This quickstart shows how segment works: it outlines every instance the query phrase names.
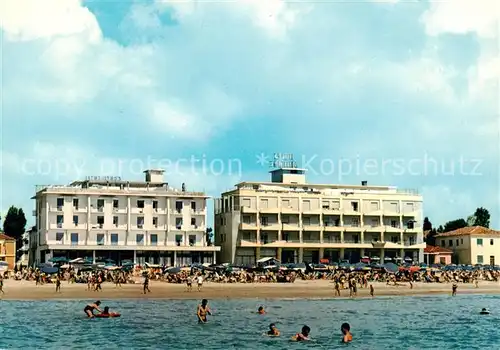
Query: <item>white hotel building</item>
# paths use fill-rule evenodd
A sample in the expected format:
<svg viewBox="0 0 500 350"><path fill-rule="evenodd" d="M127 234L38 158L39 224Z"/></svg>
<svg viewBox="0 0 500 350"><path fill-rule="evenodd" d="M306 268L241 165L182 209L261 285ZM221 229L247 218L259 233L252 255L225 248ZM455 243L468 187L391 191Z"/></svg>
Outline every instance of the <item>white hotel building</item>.
<svg viewBox="0 0 500 350"><path fill-rule="evenodd" d="M364 182L360 185L326 185L306 183L305 170L296 168L285 168L271 171L271 182L244 182L237 184L235 189L224 193L215 203L215 222L216 244L223 246L218 260L239 265L254 264L259 258L275 257L285 263L309 262L317 263L322 259L328 259L331 263L346 259L357 263L363 256L376 257L382 260L402 260L423 261L423 250L425 246L423 239L422 197L411 190L400 190L394 187L380 186L369 186Z"/></svg>
<svg viewBox="0 0 500 350"><path fill-rule="evenodd" d="M164 182L162 170L145 170L145 182L122 181L118 178L114 179L76 181L67 186L46 186L38 190L33 198L36 202L36 228L31 238L32 264L47 262L50 258L63 256L71 259L78 258L91 258L95 261L110 259L119 263L124 260L131 260L138 264L148 263L175 266L188 265L192 263L215 263L216 252L221 249L208 241L206 231L207 215L206 202L209 197L201 192L191 192L174 189Z"/></svg>

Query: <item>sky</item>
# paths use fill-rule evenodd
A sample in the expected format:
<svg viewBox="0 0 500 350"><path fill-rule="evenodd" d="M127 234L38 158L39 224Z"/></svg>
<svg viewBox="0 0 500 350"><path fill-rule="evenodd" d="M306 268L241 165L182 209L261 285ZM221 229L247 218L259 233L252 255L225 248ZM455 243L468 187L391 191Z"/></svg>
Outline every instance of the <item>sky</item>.
<svg viewBox="0 0 500 350"><path fill-rule="evenodd" d="M146 168L164 168L167 183L216 196L243 180L269 180L269 162L275 153L292 153L297 164L307 169L309 183L331 183L388 185L419 190L424 199L424 214L436 225L471 214L481 205L492 213L492 226L500 230L500 73L499 38L500 2L493 0L305 1L259 0L223 1L5 0L0 3L0 29L2 36L2 77L0 214L13 205L24 207L31 224L35 185L64 184L90 176L116 176L140 181Z"/></svg>

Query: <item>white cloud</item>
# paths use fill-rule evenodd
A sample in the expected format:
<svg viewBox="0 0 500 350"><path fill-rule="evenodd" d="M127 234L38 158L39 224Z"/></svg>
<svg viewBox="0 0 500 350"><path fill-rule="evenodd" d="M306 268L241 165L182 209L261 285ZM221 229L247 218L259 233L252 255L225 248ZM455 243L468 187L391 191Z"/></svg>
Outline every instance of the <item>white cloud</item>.
<svg viewBox="0 0 500 350"><path fill-rule="evenodd" d="M498 27L500 18L500 2L496 0L483 0L479 1L469 0L456 0L450 1L430 0L430 9L423 15L422 19L426 27L428 35L438 35L442 33L453 33L457 34L474 33L482 37L486 37L493 38L498 37L499 31Z"/></svg>
<svg viewBox="0 0 500 350"><path fill-rule="evenodd" d="M101 41L102 37L101 31L94 15L86 8L81 6L81 0L4 0L0 2L0 21L2 28L6 33L9 40L17 40L26 41L40 39L47 39L56 36L84 35L89 42Z"/></svg>

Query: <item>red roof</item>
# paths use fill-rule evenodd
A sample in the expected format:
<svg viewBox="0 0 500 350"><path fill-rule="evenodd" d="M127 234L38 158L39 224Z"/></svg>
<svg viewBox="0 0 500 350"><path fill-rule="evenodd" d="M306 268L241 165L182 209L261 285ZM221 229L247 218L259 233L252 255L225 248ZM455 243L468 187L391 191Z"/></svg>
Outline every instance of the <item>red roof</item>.
<svg viewBox="0 0 500 350"><path fill-rule="evenodd" d="M14 238L6 235L0 232L0 239L3 240L15 240Z"/></svg>
<svg viewBox="0 0 500 350"><path fill-rule="evenodd" d="M453 251L449 249L441 247L428 245L424 249L424 253L433 254L449 254L453 253Z"/></svg>
<svg viewBox="0 0 500 350"><path fill-rule="evenodd" d="M487 228L480 226L469 226L467 227L462 228L455 230L439 234L435 237L447 237L454 236L475 235L500 235L500 231L498 231Z"/></svg>

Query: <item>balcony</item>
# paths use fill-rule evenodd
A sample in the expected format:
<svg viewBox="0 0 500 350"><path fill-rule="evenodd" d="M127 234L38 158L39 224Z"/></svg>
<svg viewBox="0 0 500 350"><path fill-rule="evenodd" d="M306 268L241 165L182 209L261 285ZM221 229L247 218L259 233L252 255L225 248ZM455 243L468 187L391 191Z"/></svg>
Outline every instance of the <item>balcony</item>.
<svg viewBox="0 0 500 350"><path fill-rule="evenodd" d="M272 223L262 224L261 222L260 228L261 230L270 231L275 231L280 230L281 226L280 224L276 223Z"/></svg>
<svg viewBox="0 0 500 350"><path fill-rule="evenodd" d="M300 229L300 225L299 227L298 223L294 224L284 224L283 222L281 229L284 231L299 231Z"/></svg>
<svg viewBox="0 0 500 350"><path fill-rule="evenodd" d="M298 208L295 208L291 206L286 206L288 207L282 207L280 208L280 212L284 214L298 214L300 212Z"/></svg>
<svg viewBox="0 0 500 350"><path fill-rule="evenodd" d="M401 214L399 210L400 209L384 209L383 212L383 216L388 217L399 217Z"/></svg>
<svg viewBox="0 0 500 350"><path fill-rule="evenodd" d="M240 223L239 228L241 230L256 230L258 227L256 223Z"/></svg>
<svg viewBox="0 0 500 350"><path fill-rule="evenodd" d="M183 214L182 209L171 209L169 212L171 215L182 216Z"/></svg>
<svg viewBox="0 0 500 350"><path fill-rule="evenodd" d="M415 228L404 228L403 231L405 234L408 233L417 234L423 231L421 230L423 229L419 228L413 227Z"/></svg>
<svg viewBox="0 0 500 350"><path fill-rule="evenodd" d="M241 206L241 212L244 213L257 213L257 209L252 207L245 206Z"/></svg>
<svg viewBox="0 0 500 350"><path fill-rule="evenodd" d="M145 208L131 208L130 211L131 214L143 214L145 212Z"/></svg>
<svg viewBox="0 0 500 350"><path fill-rule="evenodd" d="M365 232L383 232L385 229L385 227L380 225L364 225L363 228Z"/></svg>
<svg viewBox="0 0 500 350"><path fill-rule="evenodd" d="M321 231L322 226L318 223L310 223L308 224L303 224L302 227L304 231Z"/></svg>
<svg viewBox="0 0 500 350"><path fill-rule="evenodd" d="M366 216L372 216L381 217L379 216L383 215L383 211L379 209L375 210L369 210L364 212L363 215Z"/></svg>
<svg viewBox="0 0 500 350"><path fill-rule="evenodd" d="M61 212L63 211L63 207L61 206L52 206L48 209L52 212Z"/></svg>
<svg viewBox="0 0 500 350"><path fill-rule="evenodd" d="M344 225L343 229L347 232L360 232L362 230L360 225Z"/></svg>
<svg viewBox="0 0 500 350"><path fill-rule="evenodd" d="M405 212L402 214L404 218L405 217L410 217L415 218L419 216L417 211L411 211L409 212Z"/></svg>
<svg viewBox="0 0 500 350"><path fill-rule="evenodd" d="M206 215L206 210L198 209L193 210L193 209L190 211L191 215L195 216L199 215L202 216Z"/></svg>
<svg viewBox="0 0 500 350"><path fill-rule="evenodd" d="M342 210L343 214L349 216L360 216L362 214L359 210L355 210L352 208L346 208Z"/></svg>
<svg viewBox="0 0 500 350"><path fill-rule="evenodd" d="M331 232L339 232L343 230L343 229L340 225L336 225L334 222L325 222L324 221L323 226L324 231Z"/></svg>
<svg viewBox="0 0 500 350"><path fill-rule="evenodd" d="M426 243L422 240L418 240L416 239L414 240L405 240L403 243L404 247L406 248L417 249L422 249L426 247Z"/></svg>
<svg viewBox="0 0 500 350"><path fill-rule="evenodd" d="M238 245L241 247L256 247L261 245L257 240L257 239L253 238L255 239L242 239L238 241Z"/></svg>
<svg viewBox="0 0 500 350"><path fill-rule="evenodd" d="M321 208L307 208L302 210L302 214L309 215L317 215L321 214L322 210Z"/></svg>
<svg viewBox="0 0 500 350"><path fill-rule="evenodd" d="M385 225L384 228L385 232L395 233L399 233L403 231L402 230L400 227L395 227L391 225Z"/></svg>
<svg viewBox="0 0 500 350"><path fill-rule="evenodd" d="M127 208L112 207L114 208L112 210L113 214L127 214L128 211Z"/></svg>
<svg viewBox="0 0 500 350"><path fill-rule="evenodd" d="M341 212L340 208L326 207L322 207L322 211L324 215L340 215L341 213Z"/></svg>
<svg viewBox="0 0 500 350"><path fill-rule="evenodd" d="M259 212L262 213L278 213L280 212L280 208L276 207L271 207L273 208L259 208Z"/></svg>

